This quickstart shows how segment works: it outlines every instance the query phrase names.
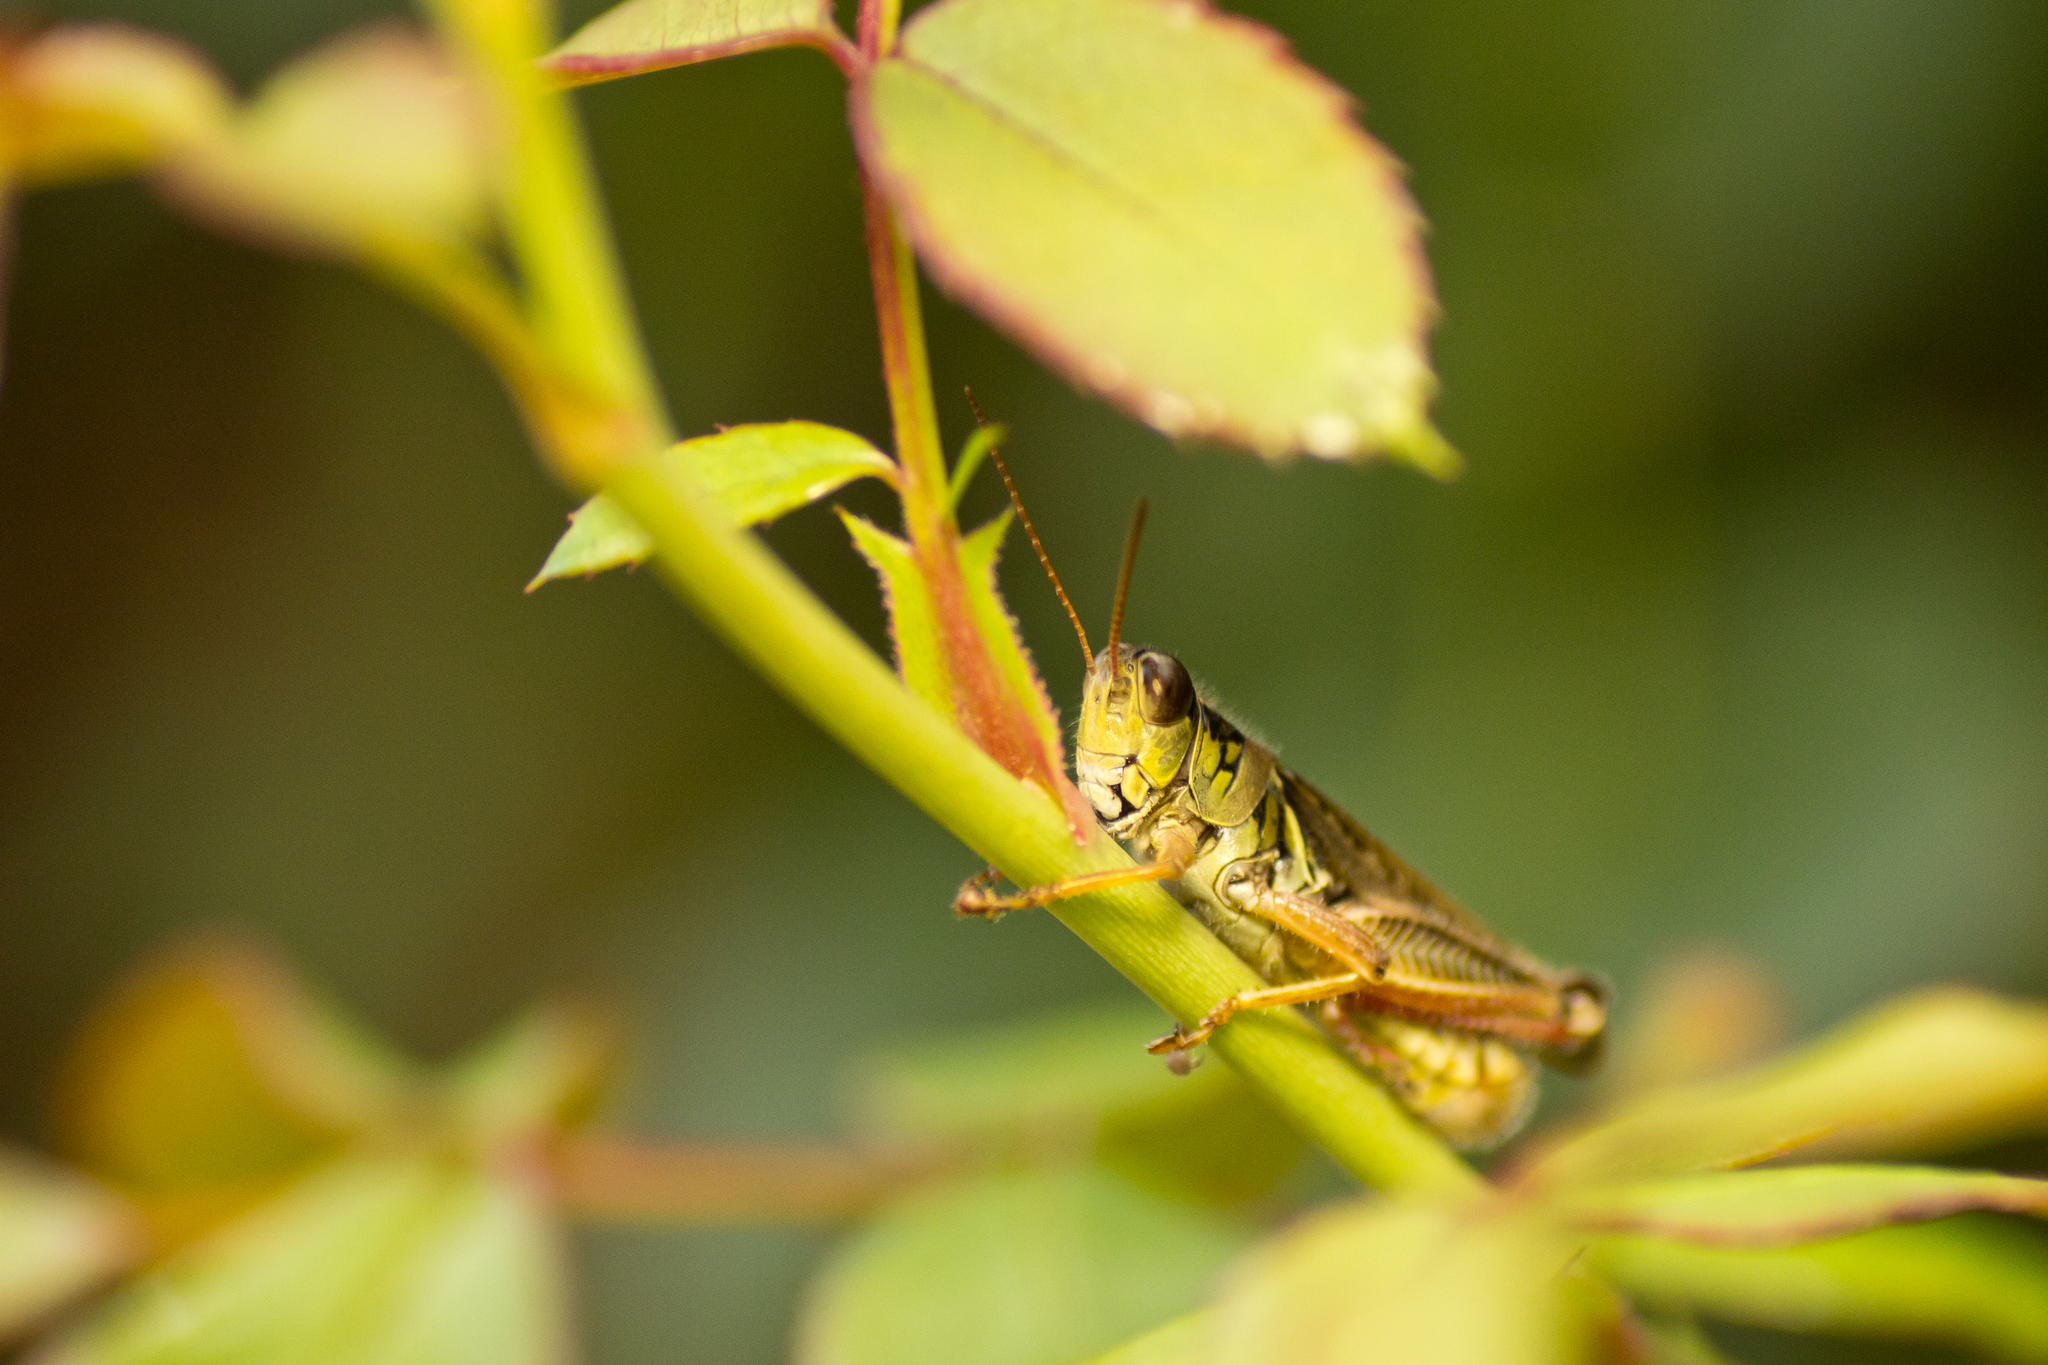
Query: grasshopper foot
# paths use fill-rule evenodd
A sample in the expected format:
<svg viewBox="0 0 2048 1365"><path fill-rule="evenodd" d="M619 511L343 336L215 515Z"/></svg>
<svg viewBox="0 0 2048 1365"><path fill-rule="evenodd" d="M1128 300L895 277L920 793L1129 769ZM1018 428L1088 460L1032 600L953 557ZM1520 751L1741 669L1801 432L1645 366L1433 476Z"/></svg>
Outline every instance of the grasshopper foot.
<svg viewBox="0 0 2048 1365"><path fill-rule="evenodd" d="M994 869L990 868L967 879L956 895L953 908L957 916L995 920L1014 907L1010 898L998 894L994 889L1001 875Z"/></svg>
<svg viewBox="0 0 2048 1365"><path fill-rule="evenodd" d="M1187 1075L1201 1061L1200 1055L1194 1050L1207 1035L1205 1030L1192 1034L1178 1026L1173 1032L1147 1043L1147 1051L1153 1055L1164 1055L1169 1069L1177 1075Z"/></svg>

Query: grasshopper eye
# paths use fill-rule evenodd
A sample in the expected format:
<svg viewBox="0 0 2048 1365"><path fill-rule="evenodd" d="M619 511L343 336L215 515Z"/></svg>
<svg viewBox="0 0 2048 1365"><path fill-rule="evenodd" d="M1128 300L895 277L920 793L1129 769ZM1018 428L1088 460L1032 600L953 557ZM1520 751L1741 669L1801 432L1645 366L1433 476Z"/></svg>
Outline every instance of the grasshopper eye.
<svg viewBox="0 0 2048 1365"><path fill-rule="evenodd" d="M1185 718L1192 709L1194 691L1190 677L1181 663L1170 655L1147 651L1139 657L1139 703L1142 716L1151 725L1168 725Z"/></svg>

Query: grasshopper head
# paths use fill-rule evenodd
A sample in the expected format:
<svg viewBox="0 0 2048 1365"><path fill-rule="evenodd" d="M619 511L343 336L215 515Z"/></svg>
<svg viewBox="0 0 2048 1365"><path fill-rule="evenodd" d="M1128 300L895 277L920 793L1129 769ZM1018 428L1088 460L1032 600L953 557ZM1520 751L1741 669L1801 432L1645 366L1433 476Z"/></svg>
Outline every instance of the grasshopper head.
<svg viewBox="0 0 2048 1365"><path fill-rule="evenodd" d="M1162 651L1115 643L1094 657L1085 680L1076 750L1076 774L1081 789L1105 824L1149 808L1180 770L1195 734L1195 688L1180 661Z"/></svg>

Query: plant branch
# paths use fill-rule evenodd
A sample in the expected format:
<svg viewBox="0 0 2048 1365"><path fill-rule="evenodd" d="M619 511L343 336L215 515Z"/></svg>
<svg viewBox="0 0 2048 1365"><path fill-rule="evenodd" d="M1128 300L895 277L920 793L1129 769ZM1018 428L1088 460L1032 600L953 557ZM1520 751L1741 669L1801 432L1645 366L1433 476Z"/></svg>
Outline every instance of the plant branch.
<svg viewBox="0 0 2048 1365"><path fill-rule="evenodd" d="M443 31L466 57L492 99L492 126L502 130L503 144L498 148L499 188L510 245L526 283L531 322L568 381L617 415L611 448L565 452L573 467L560 471L579 483L600 482L604 468L675 439L619 271L579 130L565 100L549 88L537 58L549 46L551 6L539 0L423 0Z"/></svg>
<svg viewBox="0 0 2048 1365"><path fill-rule="evenodd" d="M658 1142L600 1134L565 1137L553 1147L550 1164L560 1202L573 1215L606 1222L689 1224L832 1223L856 1216L924 1176L933 1163L841 1146L786 1144L715 1144Z"/></svg>

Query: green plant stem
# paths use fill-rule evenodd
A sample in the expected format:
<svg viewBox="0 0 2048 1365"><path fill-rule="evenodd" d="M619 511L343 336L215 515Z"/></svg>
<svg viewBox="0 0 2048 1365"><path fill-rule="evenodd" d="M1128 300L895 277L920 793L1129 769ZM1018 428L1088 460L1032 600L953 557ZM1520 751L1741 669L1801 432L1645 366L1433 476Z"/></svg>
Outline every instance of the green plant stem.
<svg viewBox="0 0 2048 1365"><path fill-rule="evenodd" d="M632 312L578 128L566 101L549 87L537 59L549 44L552 7L541 0L424 0L442 30L466 56L492 98L493 126L504 130L499 179L507 235L526 284L531 322L566 377L616 416L604 449L568 451L571 462L591 467L564 471L580 482L598 482L605 467L675 439Z"/></svg>

